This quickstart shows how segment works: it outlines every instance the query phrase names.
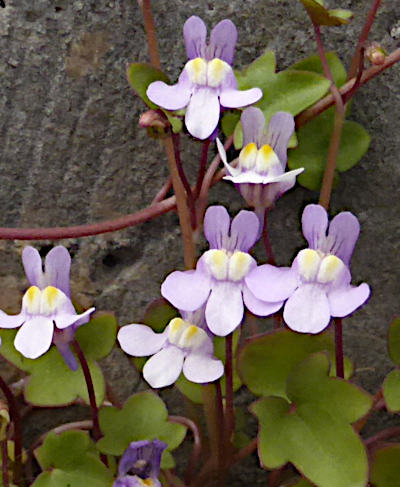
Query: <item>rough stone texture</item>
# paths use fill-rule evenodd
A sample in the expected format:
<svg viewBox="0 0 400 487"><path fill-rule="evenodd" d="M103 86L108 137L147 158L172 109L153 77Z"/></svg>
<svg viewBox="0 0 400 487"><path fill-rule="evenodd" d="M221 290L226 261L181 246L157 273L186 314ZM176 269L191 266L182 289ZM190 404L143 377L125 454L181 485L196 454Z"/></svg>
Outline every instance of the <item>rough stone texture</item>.
<svg viewBox="0 0 400 487"><path fill-rule="evenodd" d="M148 60L140 11L135 0L6 0L6 9L0 9L0 199L2 226L48 226L85 223L124 215L148 205L165 180L167 170L162 148L148 141L145 133L136 126L143 104L132 93L124 76L127 62ZM332 199L332 214L347 208L359 216L362 227L362 234L353 259L354 282L365 281L372 285L373 295L368 305L345 322L345 342L347 351L356 361L359 381L370 391L375 391L390 368L385 342L388 325L399 310L399 183L400 122L398 116L400 97L398 88L399 66L395 66L363 88L355 98L351 118L363 124L373 136L370 150L358 166L344 175ZM134 228L102 236L64 242L74 256L73 281L75 293L84 302L94 302L98 308L115 310L122 324L139 320L146 305L159 295L159 285L170 269L183 267L176 214L170 214ZM154 17L159 30L159 42L163 68L175 80L185 61L181 30L184 20L195 13L211 25L228 16L236 23L239 31L236 66L242 66L250 62L266 48L276 50L279 70L316 51L310 23L300 3L292 0L226 0L197 2L158 0L154 2ZM271 217L271 237L279 264L286 265L303 242L298 225L298 218L305 203L316 201L318 195L297 187L279 202ZM2 242L0 246L1 308L18 310L20 296L26 285L19 259L22 244ZM327 48L337 50L347 65L369 3L365 0L343 0L339 6L355 11L355 20L348 26L324 31ZM396 0L387 0L382 6L370 38L381 41L389 52L400 45L400 3ZM115 353L107 361L110 378L120 390L119 398L127 397L137 385L137 376L127 377L119 368L128 364ZM244 204L231 186L222 184L210 192L211 202L226 204L234 214ZM184 161L185 167L195 168L201 145L193 144ZM44 253L51 242L39 242ZM181 400L171 398L173 405Z"/></svg>

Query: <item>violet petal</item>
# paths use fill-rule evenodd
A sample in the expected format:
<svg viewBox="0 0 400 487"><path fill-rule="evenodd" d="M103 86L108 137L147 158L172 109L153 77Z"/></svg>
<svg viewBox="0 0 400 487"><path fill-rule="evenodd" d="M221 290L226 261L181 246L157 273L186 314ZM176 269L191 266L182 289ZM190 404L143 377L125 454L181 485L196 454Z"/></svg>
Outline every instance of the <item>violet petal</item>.
<svg viewBox="0 0 400 487"><path fill-rule="evenodd" d="M360 225L357 218L351 212L341 212L333 218L329 225L328 238L330 245L330 251L342 260L347 265L349 265L352 254L360 232Z"/></svg>
<svg viewBox="0 0 400 487"><path fill-rule="evenodd" d="M184 356L184 352L180 349L174 346L170 346L163 349L151 357L146 363L143 369L143 375L146 381L154 388L166 387L174 383L178 378L182 370Z"/></svg>
<svg viewBox="0 0 400 487"><path fill-rule="evenodd" d="M190 60L198 57L203 57L203 52L206 42L207 32L207 28L205 24L202 19L197 16L192 16L188 19L187 19L183 27L183 32L186 49L187 56Z"/></svg>
<svg viewBox="0 0 400 487"><path fill-rule="evenodd" d="M367 283L363 283L358 286L348 286L336 289L328 293L328 298L331 315L335 317L344 317L350 314L363 305L370 295L370 289Z"/></svg>
<svg viewBox="0 0 400 487"><path fill-rule="evenodd" d="M287 160L287 148L291 137L294 131L295 125L293 116L287 112L277 112L271 119L267 131L266 141L274 150L280 161L283 169L285 169Z"/></svg>
<svg viewBox="0 0 400 487"><path fill-rule="evenodd" d="M201 87L193 93L188 104L185 116L185 124L190 134L195 137L201 140L208 139L218 125L220 114L220 104L218 98L217 92L213 89L205 87Z"/></svg>
<svg viewBox="0 0 400 487"><path fill-rule="evenodd" d="M210 279L200 271L187 271L183 272L179 271L175 271L168 275L161 286L161 292L162 296L173 304L177 308L181 310L194 311L202 306L208 298L210 291Z"/></svg>
<svg viewBox="0 0 400 487"><path fill-rule="evenodd" d="M161 81L155 81L148 86L146 94L153 103L168 110L178 110L187 106L190 100L191 92L187 86L179 82L174 85L168 85Z"/></svg>
<svg viewBox="0 0 400 487"><path fill-rule="evenodd" d="M254 268L245 278L245 283L253 294L260 300L270 302L276 302L283 301L289 297L295 290L298 284L297 279L297 274L292 268L286 267L280 267L280 268L267 264Z"/></svg>
<svg viewBox="0 0 400 487"><path fill-rule="evenodd" d="M241 121L243 133L243 147L254 141L259 148L261 146L263 133L265 124L265 118L262 111L258 108L254 107L249 107L244 110L241 116Z"/></svg>
<svg viewBox="0 0 400 487"><path fill-rule="evenodd" d="M326 210L321 205L315 204L310 204L305 207L302 216L302 232L308 243L311 249L318 249L320 244L325 241L328 224L328 216Z"/></svg>
<svg viewBox="0 0 400 487"><path fill-rule="evenodd" d="M122 327L119 331L117 337L121 347L126 353L133 356L142 357L152 355L161 350L167 339L167 332L161 333L156 333L148 326L137 324L131 324Z"/></svg>
<svg viewBox="0 0 400 487"><path fill-rule="evenodd" d="M55 324L58 329L63 329L68 327L89 316L95 311L95 307L93 307L80 314L68 313L62 313L64 312L57 313L57 315L53 317Z"/></svg>
<svg viewBox="0 0 400 487"><path fill-rule="evenodd" d="M223 248L229 234L230 224L230 217L225 207L218 205L208 207L208 208L205 214L203 227L205 236L210 245L210 249L219 249Z"/></svg>
<svg viewBox="0 0 400 487"><path fill-rule="evenodd" d="M211 294L206 305L206 317L207 325L211 332L218 336L226 336L237 328L240 324L243 318L244 309L241 288L240 284L227 281L214 282Z"/></svg>
<svg viewBox="0 0 400 487"><path fill-rule="evenodd" d="M192 353L186 357L183 366L183 373L188 380L195 383L203 383L212 382L220 378L224 372L224 366L220 359L218 360L211 356L197 353Z"/></svg>
<svg viewBox="0 0 400 487"><path fill-rule="evenodd" d="M14 343L15 348L24 356L31 359L35 359L45 353L50 347L52 340L54 327L53 322L50 318L39 316L26 321L18 331L15 338Z"/></svg>
<svg viewBox="0 0 400 487"><path fill-rule="evenodd" d="M231 249L237 249L246 252L257 242L259 235L259 231L260 223L258 218L254 212L245 210L241 210L232 220L230 235Z"/></svg>
<svg viewBox="0 0 400 487"><path fill-rule="evenodd" d="M29 246L25 247L22 253L22 260L26 276L31 286L36 286L41 288L43 284L43 279L42 260L39 253L35 248Z"/></svg>
<svg viewBox="0 0 400 487"><path fill-rule="evenodd" d="M225 89L220 93L220 103L223 107L230 108L237 108L242 107L253 104L260 100L263 95L262 90L258 88L253 88L247 90Z"/></svg>
<svg viewBox="0 0 400 487"><path fill-rule="evenodd" d="M214 56L221 59L231 65L233 64L235 50L237 39L237 30L233 22L228 19L224 19L217 24L212 30L210 36L210 46L214 51Z"/></svg>
<svg viewBox="0 0 400 487"><path fill-rule="evenodd" d="M16 328L22 325L26 319L26 314L22 312L16 315L9 315L0 310L0 328Z"/></svg>
<svg viewBox="0 0 400 487"><path fill-rule="evenodd" d="M56 246L46 255L45 262L45 277L47 286L53 286L61 290L70 298L70 276L71 258L67 249L63 246Z"/></svg>
<svg viewBox="0 0 400 487"><path fill-rule="evenodd" d="M279 310L283 306L283 301L274 302L270 302L262 301L255 297L253 293L249 290L247 286L243 286L243 299L246 306L252 313L258 316L263 316L263 317L271 315Z"/></svg>

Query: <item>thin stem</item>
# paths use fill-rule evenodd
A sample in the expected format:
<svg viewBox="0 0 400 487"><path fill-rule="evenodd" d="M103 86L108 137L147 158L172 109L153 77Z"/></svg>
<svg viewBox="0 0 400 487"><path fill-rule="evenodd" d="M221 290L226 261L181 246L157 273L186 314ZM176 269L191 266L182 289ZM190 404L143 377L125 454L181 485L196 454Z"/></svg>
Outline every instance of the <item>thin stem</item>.
<svg viewBox="0 0 400 487"><path fill-rule="evenodd" d="M186 192L187 199L187 203L189 207L190 213L190 218L192 229L196 229L196 211L195 207L194 196L190 185L183 168L180 155L180 135L172 133L172 138L174 149L174 153L176 164L181 181Z"/></svg>
<svg viewBox="0 0 400 487"><path fill-rule="evenodd" d="M372 26L376 15L382 0L374 0L372 4L371 8L367 16L366 21L363 28L359 38L355 52L351 62L350 68L348 74L348 79L352 79L356 75L360 61L360 57L363 57L363 51L364 45L367 39Z"/></svg>
<svg viewBox="0 0 400 487"><path fill-rule="evenodd" d="M264 245L266 252L267 258L267 262L272 265L276 265L276 264L271 244L269 239L268 226L268 214L269 210L265 209L264 213L263 226L263 233L262 231Z"/></svg>
<svg viewBox="0 0 400 487"><path fill-rule="evenodd" d="M332 94L329 94L296 117L296 127L299 128L307 124L311 120L332 106L335 102ZM385 58L385 62L380 65L375 65L364 71L360 79L359 88L384 71L400 61L400 48L398 48ZM356 79L352 77L346 84L341 87L339 91L342 96L344 96L351 90L355 83Z"/></svg>
<svg viewBox="0 0 400 487"><path fill-rule="evenodd" d="M226 444L225 448L229 451L231 447L231 437L234 430L235 425L234 404L233 381L233 337L232 333L226 337L225 342L225 381L226 385L225 398L225 426Z"/></svg>
<svg viewBox="0 0 400 487"><path fill-rule="evenodd" d="M364 442L366 446L370 446L379 441L386 440L390 438L396 437L400 437L400 427L391 427L379 432L376 434L365 440L365 442Z"/></svg>
<svg viewBox="0 0 400 487"><path fill-rule="evenodd" d="M280 483L280 479L283 468L282 466L281 468L274 470L270 471L268 475L268 487L279 487Z"/></svg>
<svg viewBox="0 0 400 487"><path fill-rule="evenodd" d="M185 267L192 270L195 266L196 257L195 248L189 210L187 203L186 195L184 187L180 177L176 161L172 139L169 136L164 142L168 160L171 177L176 199L179 220L182 233L184 252L184 257Z"/></svg>
<svg viewBox="0 0 400 487"><path fill-rule="evenodd" d="M335 334L335 349L336 371L336 376L344 379L344 366L343 343L342 322L342 318L334 318Z"/></svg>
<svg viewBox="0 0 400 487"><path fill-rule="evenodd" d="M2 466L2 475L3 487L9 487L8 463L8 453L7 442L7 438L6 438L1 441L1 446Z"/></svg>
<svg viewBox="0 0 400 487"><path fill-rule="evenodd" d="M327 59L321 36L320 28L318 24L313 23L316 41L320 58L325 76L331 81L330 90L335 102L336 107L334 117L334 124L327 156L327 160L322 182L319 203L322 206L326 209L328 209L332 190L337 158L339 150L341 136L345 115L345 109L341 93L335 84Z"/></svg>
<svg viewBox="0 0 400 487"><path fill-rule="evenodd" d="M5 396L7 401L11 417L14 427L14 435L13 435L15 455L13 474L13 480L14 484L19 485L21 480L22 470L22 429L21 420L17 404L14 396L12 392L6 383L0 375L0 388Z"/></svg>
<svg viewBox="0 0 400 487"><path fill-rule="evenodd" d="M143 0L138 4L141 6L142 10L145 28L151 63L156 68L160 69L161 65L160 62L160 58L158 50L156 34L156 30L151 8L151 0Z"/></svg>
<svg viewBox="0 0 400 487"><path fill-rule="evenodd" d="M72 343L74 349L77 354L79 361L81 365L87 387L90 405L92 413L93 429L93 436L96 441L102 437L102 433L100 428L98 414L98 409L96 401L95 392L93 383L89 367L83 352L77 340L74 340Z"/></svg>
<svg viewBox="0 0 400 487"><path fill-rule="evenodd" d="M221 387L220 380L215 383L215 395L217 419L218 445L218 450L217 454L218 462L218 487L224 487L226 484L227 454L228 452L227 450L228 446L226 442L227 434L227 430L226 423L224 423L223 406L223 400Z"/></svg>
<svg viewBox="0 0 400 487"><path fill-rule="evenodd" d="M232 460L232 463L237 463L239 462L251 454L257 449L258 444L258 440L259 439L255 438L253 440L244 447L238 451L235 455Z"/></svg>
<svg viewBox="0 0 400 487"><path fill-rule="evenodd" d="M151 205L155 204L163 200L172 187L172 183L171 176L168 176L167 180L165 182L153 199Z"/></svg>
<svg viewBox="0 0 400 487"><path fill-rule="evenodd" d="M196 185L194 193L194 197L195 199L199 196L203 182L206 173L206 169L208 157L208 151L211 143L212 142L208 139L203 142L202 149L200 164L198 174Z"/></svg>
<svg viewBox="0 0 400 487"><path fill-rule="evenodd" d="M192 431L193 438L194 442L192 452L190 457L188 463L185 475L185 483L190 484L199 460L201 452L202 447L201 443L201 439L199 429L195 422L188 418L180 416L169 416L169 421L177 423L182 424Z"/></svg>
<svg viewBox="0 0 400 487"><path fill-rule="evenodd" d="M356 78L353 86L349 92L343 97L345 103L352 98L353 94L356 92L360 85L361 80L364 69L364 57L365 49L362 45L359 58L359 64Z"/></svg>
<svg viewBox="0 0 400 487"><path fill-rule="evenodd" d="M204 414L206 422L207 428L210 452L212 458L218 458L218 447L219 443L218 434L219 427L217 418L220 413L217 413L215 397L214 386L211 384L205 384L202 388Z"/></svg>

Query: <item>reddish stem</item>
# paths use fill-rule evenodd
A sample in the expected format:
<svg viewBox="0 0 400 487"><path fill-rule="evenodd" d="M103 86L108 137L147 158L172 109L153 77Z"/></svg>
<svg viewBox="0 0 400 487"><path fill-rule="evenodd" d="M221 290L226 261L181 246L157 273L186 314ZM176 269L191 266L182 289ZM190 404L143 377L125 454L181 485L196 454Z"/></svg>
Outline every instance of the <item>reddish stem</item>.
<svg viewBox="0 0 400 487"><path fill-rule="evenodd" d="M5 439L1 441L1 447L2 467L2 475L3 487L9 487L8 465L8 453L7 442L7 438L5 438Z"/></svg>
<svg viewBox="0 0 400 487"><path fill-rule="evenodd" d="M141 5L145 28L151 63L156 68L160 69L161 66L160 62L160 58L158 50L156 34L156 30L151 8L151 0L143 0L139 3L140 7Z"/></svg>
<svg viewBox="0 0 400 487"><path fill-rule="evenodd" d="M262 231L264 246L266 251L267 259L267 263L271 264L272 265L276 265L276 264L271 244L269 239L268 226L268 209L265 209L264 213L263 224L263 233Z"/></svg>
<svg viewBox="0 0 400 487"><path fill-rule="evenodd" d="M365 440L365 444L366 446L370 446L377 442L391 438L396 437L400 437L400 427L392 427L379 432L376 434Z"/></svg>
<svg viewBox="0 0 400 487"><path fill-rule="evenodd" d="M335 334L335 349L336 371L336 376L344 379L344 366L343 343L342 322L342 318L334 318Z"/></svg>
<svg viewBox="0 0 400 487"><path fill-rule="evenodd" d="M153 205L163 200L172 187L172 183L171 176L168 176L168 177L161 189L158 192L153 199L151 204Z"/></svg>
<svg viewBox="0 0 400 487"><path fill-rule="evenodd" d="M231 447L231 437L233 433L235 425L234 403L233 382L233 336L231 332L225 339L225 381L226 385L225 398L225 420L226 450L229 451Z"/></svg>
<svg viewBox="0 0 400 487"><path fill-rule="evenodd" d="M223 409L223 400L221 386L220 381L216 381L215 384L216 414L218 433L218 448L217 452L218 464L218 487L224 487L226 483L227 454L226 437L226 426L224 422Z"/></svg>
<svg viewBox="0 0 400 487"><path fill-rule="evenodd" d="M196 185L196 187L194 193L194 197L195 199L199 196L203 182L206 173L206 169L208 157L208 152L211 141L208 139L203 142L202 149L200 164Z"/></svg>

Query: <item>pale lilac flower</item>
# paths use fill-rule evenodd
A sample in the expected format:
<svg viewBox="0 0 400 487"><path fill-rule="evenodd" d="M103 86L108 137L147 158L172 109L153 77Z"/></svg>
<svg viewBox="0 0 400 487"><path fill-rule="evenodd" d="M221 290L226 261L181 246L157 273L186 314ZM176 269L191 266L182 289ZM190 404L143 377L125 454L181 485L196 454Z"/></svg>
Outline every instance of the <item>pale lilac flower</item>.
<svg viewBox="0 0 400 487"><path fill-rule="evenodd" d="M214 206L207 209L204 221L204 233L210 245L210 250L206 251L199 260L195 271L175 271L166 278L161 288L161 294L176 307L181 310L193 311L204 305L207 325L211 332L219 336L226 336L239 326L243 318L244 310L244 304L253 313L259 316L266 316L272 314L282 306L282 300L267 301L258 299L246 284L245 279L249 272L257 266L256 262L248 252L258 239L259 231L259 221L254 212L242 210L231 222L227 210L221 206Z"/></svg>
<svg viewBox="0 0 400 487"><path fill-rule="evenodd" d="M370 294L370 289L366 282L356 287L351 285L350 260L359 235L360 227L357 219L351 212L343 212L334 217L330 223L328 234L328 216L326 210L320 205L310 204L305 208L302 218L303 233L310 247L300 251L294 261L291 268L278 268L267 264L259 267L246 277L246 284L259 299L272 300L286 300L283 316L286 323L294 331L305 333L319 333L328 326L332 317L345 317L364 304Z"/></svg>
<svg viewBox="0 0 400 487"><path fill-rule="evenodd" d="M88 322L94 307L78 315L75 310L70 299L69 275L71 259L66 248L58 245L48 253L45 260L45 270L42 269L42 262L39 252L32 247L26 247L23 252L22 257L26 275L31 285L23 297L21 312L17 315L8 315L0 310L0 328L14 328L21 327L16 335L14 343L16 349L27 358L34 359L44 354L50 347L52 342L56 345L68 366L73 370L77 370L78 366L76 359L70 348L70 344L74 338L77 327Z"/></svg>
<svg viewBox="0 0 400 487"><path fill-rule="evenodd" d="M261 110L252 106L243 112L241 118L243 133L243 147L239 155L237 167L233 167L227 163L226 152L221 142L217 139L218 151L228 174L223 178L233 182L248 204L257 211L270 208L281 195L295 185L297 175L304 171L304 167L289 172L285 172L287 160L287 149L289 141L294 131L294 120L292 114L285 112L278 112L272 118L265 132L265 119Z"/></svg>
<svg viewBox="0 0 400 487"><path fill-rule="evenodd" d="M162 454L167 446L165 443L155 438L153 441L145 440L132 442L125 451L120 461L118 471L118 477L112 487L161 487L161 483L158 479L160 472L160 466Z"/></svg>
<svg viewBox="0 0 400 487"><path fill-rule="evenodd" d="M236 108L246 106L257 102L262 96L262 91L258 88L241 91L237 89L237 82L232 69L237 35L236 27L231 21L226 19L218 23L211 32L209 44L206 43L207 29L203 21L197 16L192 16L185 23L183 31L187 55L189 59L180 76L177 84L171 86L159 81L151 83L147 90L147 95L152 102L168 110L179 110L186 107L185 123L188 130L193 136L202 139L208 138L217 127L220 115L220 106L227 108Z"/></svg>
<svg viewBox="0 0 400 487"><path fill-rule="evenodd" d="M139 324L133 324L122 327L118 334L118 339L122 349L130 355L139 357L153 355L146 363L143 369L143 375L146 381L154 388L169 386L175 382L182 372L188 380L197 383L205 383L214 381L221 377L224 371L223 363L213 356L213 340L204 329L204 310L200 309L195 312L189 312L181 311L182 318L174 318L168 325L163 333L155 333L150 327Z"/></svg>

